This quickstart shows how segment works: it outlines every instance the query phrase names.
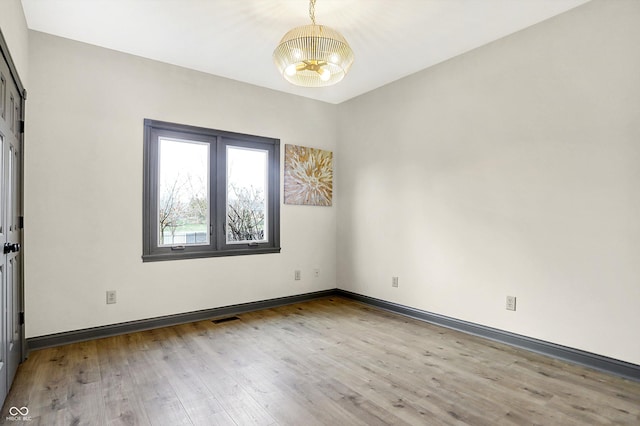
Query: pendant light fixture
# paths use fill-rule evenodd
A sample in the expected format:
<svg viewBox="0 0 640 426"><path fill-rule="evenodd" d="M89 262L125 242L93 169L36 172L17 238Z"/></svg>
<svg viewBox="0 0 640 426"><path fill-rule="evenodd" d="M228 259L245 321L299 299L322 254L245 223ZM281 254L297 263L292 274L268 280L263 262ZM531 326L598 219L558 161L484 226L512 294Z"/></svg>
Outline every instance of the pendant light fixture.
<svg viewBox="0 0 640 426"><path fill-rule="evenodd" d="M349 70L354 60L353 52L346 40L338 31L323 25L317 25L315 18L315 6L316 0L310 0L309 7L309 16L312 23L308 25L297 27L286 33L273 53L273 59L280 73L286 80L295 85L307 87L320 87L333 85L341 81Z"/></svg>

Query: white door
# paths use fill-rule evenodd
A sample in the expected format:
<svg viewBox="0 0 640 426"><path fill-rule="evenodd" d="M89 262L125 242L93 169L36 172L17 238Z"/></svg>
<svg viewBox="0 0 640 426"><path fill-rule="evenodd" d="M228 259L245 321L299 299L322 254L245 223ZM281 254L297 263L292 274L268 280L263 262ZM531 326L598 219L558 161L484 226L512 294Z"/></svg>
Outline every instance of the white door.
<svg viewBox="0 0 640 426"><path fill-rule="evenodd" d="M4 401L23 356L23 312L22 257L21 251L22 235L22 168L23 92L19 89L6 57L5 45L2 50L0 59L0 337L0 404Z"/></svg>

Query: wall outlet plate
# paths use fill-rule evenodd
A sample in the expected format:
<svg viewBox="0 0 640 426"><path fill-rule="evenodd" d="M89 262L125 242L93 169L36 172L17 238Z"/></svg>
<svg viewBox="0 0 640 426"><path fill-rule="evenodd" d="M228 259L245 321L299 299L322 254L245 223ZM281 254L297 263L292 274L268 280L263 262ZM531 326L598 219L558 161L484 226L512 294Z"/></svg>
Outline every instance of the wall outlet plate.
<svg viewBox="0 0 640 426"><path fill-rule="evenodd" d="M301 280L301 271L299 270L295 270L294 273L294 279L297 280Z"/></svg>
<svg viewBox="0 0 640 426"><path fill-rule="evenodd" d="M397 287L395 288L399 287L398 278L399 277L392 277L392 287Z"/></svg>
<svg viewBox="0 0 640 426"><path fill-rule="evenodd" d="M116 298L116 291L114 290L110 290L112 291L106 291L106 303L109 304L115 304L117 299Z"/></svg>
<svg viewBox="0 0 640 426"><path fill-rule="evenodd" d="M506 309L512 311L516 311L516 297L514 296L507 296L506 299Z"/></svg>

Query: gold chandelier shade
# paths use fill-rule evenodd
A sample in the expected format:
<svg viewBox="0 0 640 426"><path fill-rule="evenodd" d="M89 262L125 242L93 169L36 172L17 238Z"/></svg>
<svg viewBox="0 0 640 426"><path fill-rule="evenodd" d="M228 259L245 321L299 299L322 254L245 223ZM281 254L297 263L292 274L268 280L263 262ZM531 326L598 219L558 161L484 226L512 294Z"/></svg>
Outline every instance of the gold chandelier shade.
<svg viewBox="0 0 640 426"><path fill-rule="evenodd" d="M346 40L339 32L329 27L314 24L297 27L286 33L273 53L273 59L280 73L286 80L295 85L309 87L320 87L333 85L341 81L349 70L354 60L354 54Z"/></svg>

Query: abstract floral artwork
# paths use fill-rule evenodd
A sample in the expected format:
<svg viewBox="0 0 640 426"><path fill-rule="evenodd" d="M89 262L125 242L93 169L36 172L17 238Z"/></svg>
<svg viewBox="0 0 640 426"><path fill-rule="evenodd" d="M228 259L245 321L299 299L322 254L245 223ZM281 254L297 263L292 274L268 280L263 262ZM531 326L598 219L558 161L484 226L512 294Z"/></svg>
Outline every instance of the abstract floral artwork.
<svg viewBox="0 0 640 426"><path fill-rule="evenodd" d="M332 206L333 171L333 153L329 151L294 145L286 144L285 149L284 172L284 204L323 206Z"/></svg>

